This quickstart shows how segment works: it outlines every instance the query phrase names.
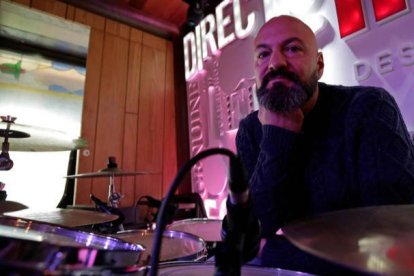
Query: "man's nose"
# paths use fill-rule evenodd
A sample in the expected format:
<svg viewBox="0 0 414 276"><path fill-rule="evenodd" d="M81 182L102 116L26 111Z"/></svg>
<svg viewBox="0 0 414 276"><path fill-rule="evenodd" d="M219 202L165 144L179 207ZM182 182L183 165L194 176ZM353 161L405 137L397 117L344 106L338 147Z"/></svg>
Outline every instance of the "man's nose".
<svg viewBox="0 0 414 276"><path fill-rule="evenodd" d="M269 71L273 71L276 70L281 67L285 67L287 66L286 57L279 51L273 51L269 61L268 68Z"/></svg>

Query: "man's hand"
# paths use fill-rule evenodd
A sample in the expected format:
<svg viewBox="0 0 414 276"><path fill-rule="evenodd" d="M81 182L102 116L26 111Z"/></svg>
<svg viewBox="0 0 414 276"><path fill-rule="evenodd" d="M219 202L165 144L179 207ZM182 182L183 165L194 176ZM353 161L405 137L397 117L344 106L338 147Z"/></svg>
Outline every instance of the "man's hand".
<svg viewBox="0 0 414 276"><path fill-rule="evenodd" d="M259 106L258 117L262 125L271 125L280 127L297 133L301 131L304 118L304 112L299 108L291 112L286 113L282 113L270 111L263 106Z"/></svg>

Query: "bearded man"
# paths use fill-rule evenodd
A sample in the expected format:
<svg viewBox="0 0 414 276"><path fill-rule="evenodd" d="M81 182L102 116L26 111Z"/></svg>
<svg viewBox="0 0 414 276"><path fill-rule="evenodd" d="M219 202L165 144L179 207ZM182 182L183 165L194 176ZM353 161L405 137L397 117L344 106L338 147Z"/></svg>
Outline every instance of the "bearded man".
<svg viewBox="0 0 414 276"><path fill-rule="evenodd" d="M264 24L255 38L255 68L259 109L241 120L236 138L237 151L246 170L255 213L261 222L263 246L259 260L262 265L323 275L330 274L334 275L351 273L346 269L305 253L291 244L277 230L290 221L325 212L357 207L392 204L410 204L414 202L414 150L412 142L397 105L391 95L382 88L357 86L353 87L330 85L319 82L324 70L323 54L318 51L315 35L309 27L297 18L289 16L280 16L272 19Z"/></svg>

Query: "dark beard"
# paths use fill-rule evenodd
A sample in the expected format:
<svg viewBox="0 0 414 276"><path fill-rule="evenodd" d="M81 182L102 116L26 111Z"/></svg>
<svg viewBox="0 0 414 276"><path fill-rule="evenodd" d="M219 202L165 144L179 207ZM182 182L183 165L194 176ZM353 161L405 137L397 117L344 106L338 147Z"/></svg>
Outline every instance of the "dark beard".
<svg viewBox="0 0 414 276"><path fill-rule="evenodd" d="M317 71L315 70L308 82L301 82L299 78L296 74L287 71L286 69L281 68L274 71L270 71L263 79L261 87L256 91L259 104L271 111L285 113L290 112L298 108L308 101L313 95L316 89L318 80ZM277 82L269 88L266 88L268 82L278 76L282 76L290 80L294 83L292 87L287 87L284 83Z"/></svg>

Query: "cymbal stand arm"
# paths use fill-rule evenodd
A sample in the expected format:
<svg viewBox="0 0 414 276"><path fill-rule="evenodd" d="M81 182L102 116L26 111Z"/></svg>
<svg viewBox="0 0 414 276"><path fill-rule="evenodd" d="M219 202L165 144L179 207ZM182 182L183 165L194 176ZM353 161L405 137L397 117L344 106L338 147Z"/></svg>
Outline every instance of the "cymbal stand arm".
<svg viewBox="0 0 414 276"><path fill-rule="evenodd" d="M109 192L108 197L108 201L111 207L116 208L118 208L118 205L121 198L121 194L115 191L114 175L111 175L110 177Z"/></svg>
<svg viewBox="0 0 414 276"><path fill-rule="evenodd" d="M2 150L0 154L0 170L10 170L13 166L14 163L13 162L10 158L9 153L9 145L8 138L10 127L11 122L8 121L7 124L7 128L4 135L4 140L2 144Z"/></svg>

